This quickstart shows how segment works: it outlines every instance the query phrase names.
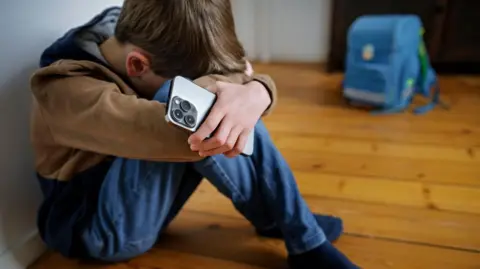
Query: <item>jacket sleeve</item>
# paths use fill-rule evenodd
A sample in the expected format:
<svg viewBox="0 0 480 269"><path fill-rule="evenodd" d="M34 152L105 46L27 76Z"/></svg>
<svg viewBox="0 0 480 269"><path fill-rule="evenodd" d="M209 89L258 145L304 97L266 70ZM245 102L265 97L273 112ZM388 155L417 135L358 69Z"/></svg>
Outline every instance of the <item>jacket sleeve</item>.
<svg viewBox="0 0 480 269"><path fill-rule="evenodd" d="M88 77L78 76L52 79L33 91L43 119L49 127L52 138L57 144L78 149L109 155L128 158L161 161L194 161L202 158L195 152L191 151L187 142L189 134L185 131L169 125L165 119L165 104L140 98L136 96L122 93L115 84Z"/></svg>

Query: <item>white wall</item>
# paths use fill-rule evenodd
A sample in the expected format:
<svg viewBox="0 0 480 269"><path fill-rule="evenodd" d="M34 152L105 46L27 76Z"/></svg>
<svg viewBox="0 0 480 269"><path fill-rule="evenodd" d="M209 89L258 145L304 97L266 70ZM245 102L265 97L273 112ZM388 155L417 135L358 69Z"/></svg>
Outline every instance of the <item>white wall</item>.
<svg viewBox="0 0 480 269"><path fill-rule="evenodd" d="M32 166L32 155L29 142L29 116L30 98L28 86L28 81L32 72L36 67L42 50L71 27L85 22L105 7L112 5L120 5L122 0L45 0L39 1L23 0L0 1L0 26L0 60L0 215L0 269L7 269L23 268L43 251L43 246L36 235L35 220L37 207L40 200L40 194Z"/></svg>
<svg viewBox="0 0 480 269"><path fill-rule="evenodd" d="M249 58L253 59L269 61L325 62L328 56L331 18L331 0L232 0L238 36L246 48Z"/></svg>

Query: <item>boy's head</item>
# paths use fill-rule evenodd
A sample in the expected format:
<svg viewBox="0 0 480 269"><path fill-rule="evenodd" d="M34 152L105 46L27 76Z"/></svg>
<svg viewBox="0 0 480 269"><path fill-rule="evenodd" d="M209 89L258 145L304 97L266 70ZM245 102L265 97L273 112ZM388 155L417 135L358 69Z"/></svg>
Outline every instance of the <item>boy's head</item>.
<svg viewBox="0 0 480 269"><path fill-rule="evenodd" d="M246 65L244 58L245 52L236 35L230 0L125 0L115 31L115 38L122 44L127 44L135 48L127 52L127 59L126 63L127 73L130 77L141 77L150 73L165 78L171 78L177 75L193 78L212 73L219 73L244 72Z"/></svg>

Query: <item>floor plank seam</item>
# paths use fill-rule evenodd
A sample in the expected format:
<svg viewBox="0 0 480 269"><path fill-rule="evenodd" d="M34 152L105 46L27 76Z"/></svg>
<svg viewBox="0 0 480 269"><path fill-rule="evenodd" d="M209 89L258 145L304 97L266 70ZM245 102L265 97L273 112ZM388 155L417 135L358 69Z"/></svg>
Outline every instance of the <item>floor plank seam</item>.
<svg viewBox="0 0 480 269"><path fill-rule="evenodd" d="M344 235L352 236L353 237L366 238L384 241L393 242L403 243L413 245L415 245L431 247L443 249L450 250L480 254L480 249L465 248L452 246L433 244L429 243L421 242L406 240L392 238L377 236L372 236L354 233L349 232L345 232Z"/></svg>
<svg viewBox="0 0 480 269"><path fill-rule="evenodd" d="M308 173L313 173L321 175L326 175L343 176L351 178L352 180L356 180L356 178L360 178L375 179L387 181L404 182L428 184L432 184L441 186L456 187L465 187L477 189L480 189L480 179L479 181L479 185L469 184L460 184L441 182L437 182L428 180L420 179L415 180L415 179L402 178L398 177L386 177L375 175L370 175L352 174L336 172L324 172L320 170L313 172L306 169L300 169L292 168L294 174L295 176L295 172Z"/></svg>
<svg viewBox="0 0 480 269"><path fill-rule="evenodd" d="M373 142L393 144L412 145L440 146L444 147L446 146L445 142L434 142L420 141L416 142L404 140L396 140L380 137L369 138L365 138L360 136L340 136L336 134L328 134L316 133L297 131L289 131L277 130L274 128L269 128L271 131L271 133L278 137L283 134L294 135L302 137L311 138L315 137L326 138L336 138L353 140L365 142ZM455 142L451 144L447 144L448 147L459 149L466 149L474 147L478 147L478 143L476 139L475 142L473 142L462 144ZM459 133L448 133L448 135L456 139L460 139L457 135L461 135L460 131ZM268 128L272 121L264 121ZM433 133L422 133L428 135ZM423 134L420 132L415 132L418 134ZM398 132L402 132L400 129ZM447 136L447 134L444 135Z"/></svg>
<svg viewBox="0 0 480 269"><path fill-rule="evenodd" d="M445 145L445 143L433 142L421 142L403 141L395 140L384 138L368 138L347 136L319 134L305 133L300 132L302 131L274 131L272 136L281 136L283 134L293 135L308 138L325 138L342 139L354 141L373 143L384 143L400 145L425 146L440 146L450 148L459 149L463 149L467 150L471 148L477 148L480 146L475 143L471 143L468 145ZM265 122L266 125L273 121L267 119ZM415 132L420 134L423 132ZM424 132L429 134L432 132ZM461 132L458 133L461 134Z"/></svg>
<svg viewBox="0 0 480 269"><path fill-rule="evenodd" d="M410 205L400 204L385 203L370 201L363 200L359 200L344 198L327 196L310 194L305 194L301 195L305 198L314 199L324 199L340 201L349 202L354 202L358 204L377 205L388 206L392 206L406 208L421 210L426 210L434 212L441 212L450 213L467 216L480 216L480 214L476 213L460 211L447 210L436 207L427 207L429 206L422 207Z"/></svg>

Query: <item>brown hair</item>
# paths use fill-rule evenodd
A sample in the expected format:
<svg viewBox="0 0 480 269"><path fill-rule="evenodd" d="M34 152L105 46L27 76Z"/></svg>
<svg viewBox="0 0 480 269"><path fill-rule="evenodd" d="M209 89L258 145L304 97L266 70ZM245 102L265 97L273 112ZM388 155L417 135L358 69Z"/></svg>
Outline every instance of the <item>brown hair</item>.
<svg viewBox="0 0 480 269"><path fill-rule="evenodd" d="M222 74L238 72L244 72L246 65L244 58L245 52L236 35L230 0L125 0L115 31L115 36L121 43L130 43L141 48L151 54L152 69L157 74L168 78L179 75L193 79L208 74Z"/></svg>

